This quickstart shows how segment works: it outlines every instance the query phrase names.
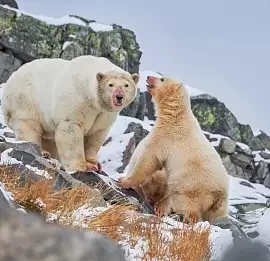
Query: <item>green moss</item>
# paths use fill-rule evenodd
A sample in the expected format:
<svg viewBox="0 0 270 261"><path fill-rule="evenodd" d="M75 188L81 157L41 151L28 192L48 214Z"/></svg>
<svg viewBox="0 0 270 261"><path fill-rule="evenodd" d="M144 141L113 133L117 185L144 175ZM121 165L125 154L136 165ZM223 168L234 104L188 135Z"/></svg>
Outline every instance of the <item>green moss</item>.
<svg viewBox="0 0 270 261"><path fill-rule="evenodd" d="M208 118L208 122L211 126L215 121L215 117L209 110Z"/></svg>

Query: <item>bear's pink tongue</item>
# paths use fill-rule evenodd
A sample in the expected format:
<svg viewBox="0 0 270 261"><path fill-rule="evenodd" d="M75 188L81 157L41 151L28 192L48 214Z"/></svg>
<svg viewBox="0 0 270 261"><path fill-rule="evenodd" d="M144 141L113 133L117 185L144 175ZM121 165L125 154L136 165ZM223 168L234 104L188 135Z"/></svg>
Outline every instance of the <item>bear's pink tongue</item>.
<svg viewBox="0 0 270 261"><path fill-rule="evenodd" d="M147 76L146 82L151 86L153 86L155 81L155 77L151 76Z"/></svg>

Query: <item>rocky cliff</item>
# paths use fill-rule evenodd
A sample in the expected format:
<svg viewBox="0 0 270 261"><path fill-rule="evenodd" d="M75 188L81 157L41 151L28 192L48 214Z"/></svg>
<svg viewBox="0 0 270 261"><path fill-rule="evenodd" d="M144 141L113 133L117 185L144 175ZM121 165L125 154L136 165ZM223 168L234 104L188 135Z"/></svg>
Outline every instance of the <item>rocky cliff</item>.
<svg viewBox="0 0 270 261"><path fill-rule="evenodd" d="M15 9L4 6L0 6L0 65L0 83L5 82L11 74L23 64L38 58L58 58L58 57L70 60L75 57L89 54L97 56L102 56L107 58L120 67L132 73L138 72L141 55L140 47L133 32L118 25L104 25L97 23L93 20L88 20L74 15L70 15L60 19L54 19L35 16L37 17L30 16Z"/></svg>

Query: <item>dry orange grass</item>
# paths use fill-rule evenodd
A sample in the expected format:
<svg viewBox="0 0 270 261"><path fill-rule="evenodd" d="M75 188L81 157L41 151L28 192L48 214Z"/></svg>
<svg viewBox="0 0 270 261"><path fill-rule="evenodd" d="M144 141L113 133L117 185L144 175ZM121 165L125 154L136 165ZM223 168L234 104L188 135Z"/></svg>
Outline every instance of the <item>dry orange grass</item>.
<svg viewBox="0 0 270 261"><path fill-rule="evenodd" d="M163 261L202 261L209 260L211 247L209 239L210 229L201 229L192 225L184 225L183 228L174 228L167 225L158 217L145 216L135 211L135 207L124 203L121 203L113 206L87 221L87 229L98 231L106 235L113 240L121 242L133 249L141 238L147 243L148 249L136 260L148 261L152 260ZM97 204L95 195L92 190L85 186L69 189L65 188L56 191L53 188L55 180L26 181L24 185L19 184L19 175L14 168L8 166L4 166L0 168L0 180L5 186L7 190L13 193L13 197L17 202L28 210L33 211L37 211L45 216L51 213L57 213L58 217L56 221L59 225L69 226L73 226L73 220L67 220L77 208L87 204L90 207ZM163 230L166 225L169 238L164 235ZM101 187L100 188L101 192L106 193ZM76 227L80 229L84 228L77 225ZM67 213L71 214L68 217Z"/></svg>
<svg viewBox="0 0 270 261"><path fill-rule="evenodd" d="M131 205L118 205L110 208L91 220L88 227L93 230L98 231L106 235L116 241L126 241L130 246L135 247L141 237L146 243L147 241L148 249L145 254L136 260L148 261L152 260L163 261L167 260L170 261L200 261L209 260L211 247L209 238L210 232L210 227L206 228L203 228L194 224L185 225L181 228L175 228L167 226L167 233L169 233L169 239L164 232L164 225L167 225L159 218L147 218L135 212Z"/></svg>
<svg viewBox="0 0 270 261"><path fill-rule="evenodd" d="M13 196L16 202L23 206L26 210L39 212L45 216L49 213L68 213L73 211L77 209L81 206L86 204L93 205L98 204L96 195L94 190L86 186L81 186L73 188L62 188L58 190L54 190L55 180L53 179L49 180L47 179L43 179L36 181L26 180L23 185L20 181L19 173L14 167L8 166L0 167L0 180L5 186L7 190L13 193Z"/></svg>

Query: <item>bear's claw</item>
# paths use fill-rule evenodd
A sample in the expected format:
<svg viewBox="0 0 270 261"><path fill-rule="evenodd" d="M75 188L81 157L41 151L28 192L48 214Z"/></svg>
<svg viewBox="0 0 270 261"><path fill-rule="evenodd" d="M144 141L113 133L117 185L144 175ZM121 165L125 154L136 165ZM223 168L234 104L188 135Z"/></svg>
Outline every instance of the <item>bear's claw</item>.
<svg viewBox="0 0 270 261"><path fill-rule="evenodd" d="M49 159L51 158L51 156L49 152L45 150L42 149L41 152L42 157Z"/></svg>

